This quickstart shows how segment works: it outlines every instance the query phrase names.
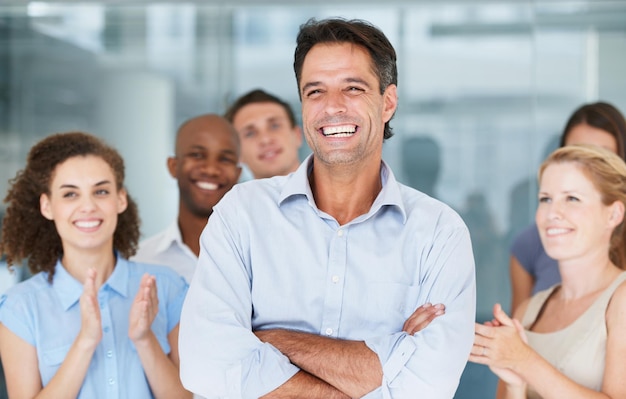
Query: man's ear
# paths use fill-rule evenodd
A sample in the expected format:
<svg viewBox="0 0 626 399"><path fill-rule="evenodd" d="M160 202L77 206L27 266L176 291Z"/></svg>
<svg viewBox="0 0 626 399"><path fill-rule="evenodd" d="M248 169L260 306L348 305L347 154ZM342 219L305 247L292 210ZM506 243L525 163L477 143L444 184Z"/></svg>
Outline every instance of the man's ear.
<svg viewBox="0 0 626 399"><path fill-rule="evenodd" d="M296 147L300 148L302 144L303 140L303 136L301 127L297 125L292 128L293 132L296 136L296 140L298 144L298 146Z"/></svg>
<svg viewBox="0 0 626 399"><path fill-rule="evenodd" d="M168 157L167 160L167 167L169 172L172 177L176 179L177 173L176 175L177 163L178 162L176 158L177 157Z"/></svg>
<svg viewBox="0 0 626 399"><path fill-rule="evenodd" d="M242 170L242 167L240 162L237 167L236 178L236 182L239 182L243 168Z"/></svg>
<svg viewBox="0 0 626 399"><path fill-rule="evenodd" d="M47 219L49 220L53 220L53 214L51 210L50 201L50 200L47 194L44 193L40 195L40 211L43 216Z"/></svg>
<svg viewBox="0 0 626 399"><path fill-rule="evenodd" d="M383 110L383 122L386 123L392 118L397 108L398 103L397 88L396 84L390 84L385 90L383 94L384 107Z"/></svg>

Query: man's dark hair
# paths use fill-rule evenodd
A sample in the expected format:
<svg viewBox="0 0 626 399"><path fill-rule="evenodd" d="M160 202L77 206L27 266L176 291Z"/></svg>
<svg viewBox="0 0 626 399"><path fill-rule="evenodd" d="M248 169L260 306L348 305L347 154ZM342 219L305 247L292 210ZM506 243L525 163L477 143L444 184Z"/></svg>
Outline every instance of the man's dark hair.
<svg viewBox="0 0 626 399"><path fill-rule="evenodd" d="M294 58L294 69L298 86L298 92L301 99L300 82L304 60L307 54L316 44L325 43L351 43L362 47L368 51L372 60L372 67L379 80L380 93L383 94L386 88L392 84L397 85L397 77L396 52L384 33L377 27L366 21L356 19L350 20L339 18L332 18L319 21L313 18L300 26ZM389 139L393 134L388 121L385 125L383 139Z"/></svg>
<svg viewBox="0 0 626 399"><path fill-rule="evenodd" d="M296 127L296 121L294 113L289 104L279 98L260 89L255 89L239 97L228 109L223 116L230 122L233 123L234 118L241 108L247 105L255 103L276 103L284 109L288 117L292 127Z"/></svg>

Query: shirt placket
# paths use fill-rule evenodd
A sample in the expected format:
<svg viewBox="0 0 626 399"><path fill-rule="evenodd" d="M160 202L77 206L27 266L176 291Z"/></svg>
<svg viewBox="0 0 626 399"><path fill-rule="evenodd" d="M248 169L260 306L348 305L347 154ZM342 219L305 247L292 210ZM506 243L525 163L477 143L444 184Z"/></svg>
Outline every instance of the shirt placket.
<svg viewBox="0 0 626 399"><path fill-rule="evenodd" d="M345 287L345 281L347 257L347 238L348 228L345 226L337 228L330 242L330 246L326 279L326 290L324 302L323 316L320 334L329 337L337 337L339 333L342 306Z"/></svg>
<svg viewBox="0 0 626 399"><path fill-rule="evenodd" d="M101 343L104 353L105 359L106 397L110 399L119 399L119 371L117 365L113 320L109 303L110 291L105 287L99 294L99 298L103 336Z"/></svg>

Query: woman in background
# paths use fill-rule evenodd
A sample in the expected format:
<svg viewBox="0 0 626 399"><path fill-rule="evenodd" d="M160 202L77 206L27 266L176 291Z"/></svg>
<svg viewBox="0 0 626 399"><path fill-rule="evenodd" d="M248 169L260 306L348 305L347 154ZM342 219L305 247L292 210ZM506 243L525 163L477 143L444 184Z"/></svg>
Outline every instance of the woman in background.
<svg viewBox="0 0 626 399"><path fill-rule="evenodd" d="M180 313L187 286L182 278L167 268L129 262L127 258L134 254L139 236L139 220L136 205L124 189L124 163L118 152L90 134L64 133L50 136L37 143L29 153L26 167L13 179L5 200L8 204L0 239L0 253L6 254L8 263L15 264L26 258L33 277L12 287L0 299L0 352L10 398L21 398L186 398L192 396L182 386L179 378L178 335Z"/></svg>
<svg viewBox="0 0 626 399"><path fill-rule="evenodd" d="M596 146L566 146L552 153L542 165L539 172L539 203L536 214L536 222L542 243L548 255L557 261L563 282L536 294L518 307L512 321L497 304L494 309L494 321L476 325L475 339L469 361L487 365L500 379L497 398L502 399L540 398L595 399L626 398L626 381L623 377L623 366L626 354L626 273L623 269L626 262L624 215L626 204L626 163L612 152Z"/></svg>
<svg viewBox="0 0 626 399"><path fill-rule="evenodd" d="M519 304L538 291L546 289L559 282L560 278L556 261L547 255L541 243L536 224L533 223L517 235L511 247L510 262L510 276L512 291L512 299L511 312L515 311ZM560 146L579 144L591 144L606 148L626 160L626 121L618 109L612 105L604 102L597 102L581 106L572 114L566 124L560 139Z"/></svg>

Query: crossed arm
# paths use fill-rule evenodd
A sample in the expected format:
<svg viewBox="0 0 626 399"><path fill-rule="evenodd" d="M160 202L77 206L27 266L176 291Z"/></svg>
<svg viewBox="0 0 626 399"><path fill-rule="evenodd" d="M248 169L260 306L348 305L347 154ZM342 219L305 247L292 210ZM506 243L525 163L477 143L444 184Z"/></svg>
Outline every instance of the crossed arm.
<svg viewBox="0 0 626 399"><path fill-rule="evenodd" d="M262 397L268 399L288 397L305 397L336 398L346 398L361 397L381 386L383 372L379 357L361 341L342 340L320 336L313 334L287 330L276 329L270 330L255 331L255 335L262 341L271 344L290 359L291 363L302 369L282 386ZM403 331L412 334L423 329L436 317L444 313L444 306L440 304L434 306L426 304L416 309L404 324Z"/></svg>

